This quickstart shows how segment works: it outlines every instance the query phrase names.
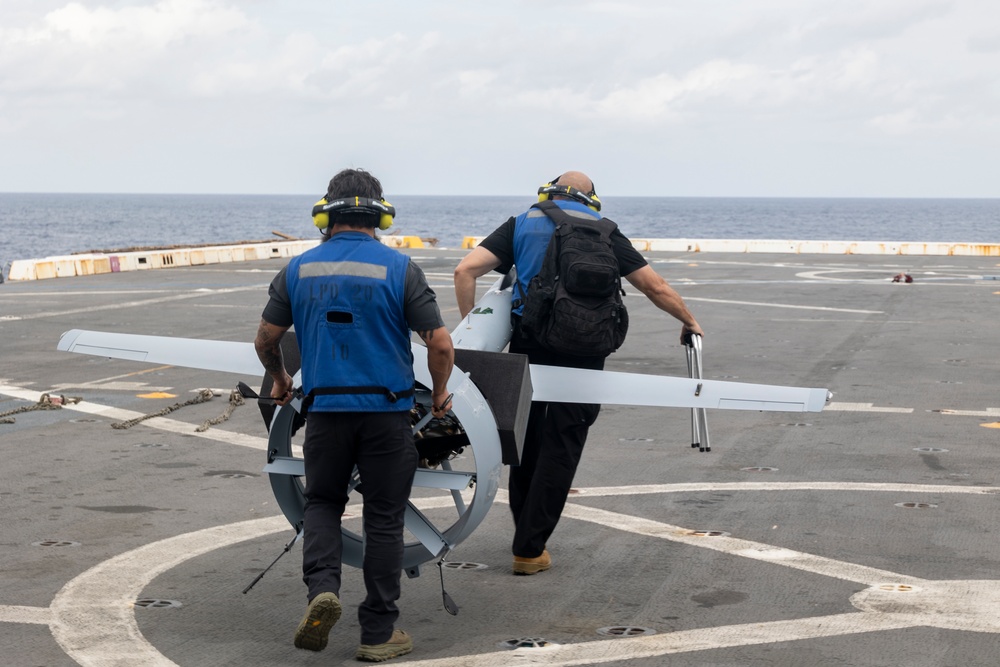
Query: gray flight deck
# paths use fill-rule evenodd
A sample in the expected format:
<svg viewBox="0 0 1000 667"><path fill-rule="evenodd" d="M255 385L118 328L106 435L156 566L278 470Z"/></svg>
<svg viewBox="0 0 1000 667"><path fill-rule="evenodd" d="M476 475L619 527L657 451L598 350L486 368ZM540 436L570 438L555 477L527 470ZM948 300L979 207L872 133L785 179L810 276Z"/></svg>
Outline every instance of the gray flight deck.
<svg viewBox="0 0 1000 667"><path fill-rule="evenodd" d="M704 378L829 389L834 395L823 413L708 412L712 452L691 449L690 410L606 406L591 433L569 505L549 545L553 569L529 578L510 574L512 523L501 493L483 524L451 554L444 584L462 611L454 617L444 612L437 568L425 563L421 577L403 580L400 626L414 635L415 650L394 664L459 665L796 666L994 666L1000 663L1000 330L1000 258L650 252L647 259L681 292L704 328ZM284 259L0 284L0 414L33 405L43 393L82 400L63 409L22 411L0 427L0 663L11 667L353 665L363 584L359 570L347 569L342 594L346 613L321 654L295 650L290 639L306 603L297 544L249 593L241 592L293 536L275 504L265 473L265 430L256 405L238 406L229 420L200 433L194 428L225 411L229 392L242 377L55 351L61 333L74 328L247 342L254 336L270 279ZM626 345L608 360L610 370L669 375L688 374L678 324L631 289L627 299L633 324ZM448 328L459 322L450 275L464 250L408 250L435 286ZM123 430L110 424L189 400L206 387L222 395ZM548 646L511 649L516 642ZM891 282L900 273L914 282Z"/></svg>

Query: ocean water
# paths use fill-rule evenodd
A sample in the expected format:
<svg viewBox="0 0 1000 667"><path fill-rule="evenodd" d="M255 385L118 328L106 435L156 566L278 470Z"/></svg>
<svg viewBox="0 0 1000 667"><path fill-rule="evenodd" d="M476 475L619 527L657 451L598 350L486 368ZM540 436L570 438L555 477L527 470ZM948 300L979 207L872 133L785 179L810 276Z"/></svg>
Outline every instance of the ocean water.
<svg viewBox="0 0 1000 667"><path fill-rule="evenodd" d="M316 195L252 195L28 194L0 193L0 267L6 268L11 261L90 251L119 250L133 247L231 243L249 240L275 240L277 232L300 238L316 238L318 234L309 217ZM624 233L633 238L706 238L1000 243L1000 199L862 199L623 197L606 196L602 213L617 222ZM437 247L460 247L463 237L485 235L509 217L526 209L535 199L529 196L397 196L389 198L398 211L394 226L387 232L437 239Z"/></svg>

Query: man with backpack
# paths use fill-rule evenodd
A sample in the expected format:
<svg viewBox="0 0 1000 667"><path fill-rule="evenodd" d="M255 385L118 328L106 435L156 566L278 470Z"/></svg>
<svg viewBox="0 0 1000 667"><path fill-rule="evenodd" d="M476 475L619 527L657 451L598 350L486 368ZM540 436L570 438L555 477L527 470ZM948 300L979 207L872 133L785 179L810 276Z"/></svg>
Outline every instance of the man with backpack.
<svg viewBox="0 0 1000 667"><path fill-rule="evenodd" d="M602 370L607 356L623 342L628 320L621 298L622 276L656 305L682 323L681 337L704 333L678 293L651 267L614 224L600 215L601 204L590 178L581 172L569 171L539 188L539 203L497 228L461 261L454 274L457 302L462 318L474 308L477 278L493 270L506 274L513 266L518 270L512 306L513 333L508 351L527 355L531 364ZM590 426L596 419L601 405L532 402L520 464L510 469L509 500L516 528L512 545L514 574L531 575L551 568L551 558L545 544L558 522L570 490Z"/></svg>

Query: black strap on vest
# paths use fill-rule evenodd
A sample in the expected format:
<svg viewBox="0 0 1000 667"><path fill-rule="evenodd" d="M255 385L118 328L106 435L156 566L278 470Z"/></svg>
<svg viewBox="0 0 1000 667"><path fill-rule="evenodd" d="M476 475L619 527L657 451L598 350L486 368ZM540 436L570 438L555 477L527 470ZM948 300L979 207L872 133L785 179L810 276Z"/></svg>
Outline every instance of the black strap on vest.
<svg viewBox="0 0 1000 667"><path fill-rule="evenodd" d="M302 412L305 413L312 404L316 396L359 394L379 394L384 395L392 404L401 398L405 398L413 396L415 392L413 387L403 391L394 392L385 387L375 386L342 386L340 387L320 387L314 388L307 394L302 403Z"/></svg>

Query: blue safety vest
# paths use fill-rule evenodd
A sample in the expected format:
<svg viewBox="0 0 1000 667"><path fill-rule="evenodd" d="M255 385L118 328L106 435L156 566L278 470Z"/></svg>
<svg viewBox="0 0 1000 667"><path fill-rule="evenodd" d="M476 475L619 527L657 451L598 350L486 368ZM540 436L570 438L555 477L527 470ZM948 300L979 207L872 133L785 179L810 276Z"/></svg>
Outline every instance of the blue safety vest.
<svg viewBox="0 0 1000 667"><path fill-rule="evenodd" d="M514 263L517 268L517 281L512 312L518 315L522 314L529 283L540 270L545 253L555 228L555 223L542 211L536 208L531 208L515 219L513 242ZM570 200L552 200L559 208L573 215L590 219L600 219L601 215L581 203Z"/></svg>
<svg viewBox="0 0 1000 667"><path fill-rule="evenodd" d="M333 235L329 240L291 260L286 275L295 331L301 353L303 391L311 400L308 410L330 412L389 412L410 410L413 405L414 374L409 329L405 319L405 281L409 258L362 232L341 232Z"/></svg>

